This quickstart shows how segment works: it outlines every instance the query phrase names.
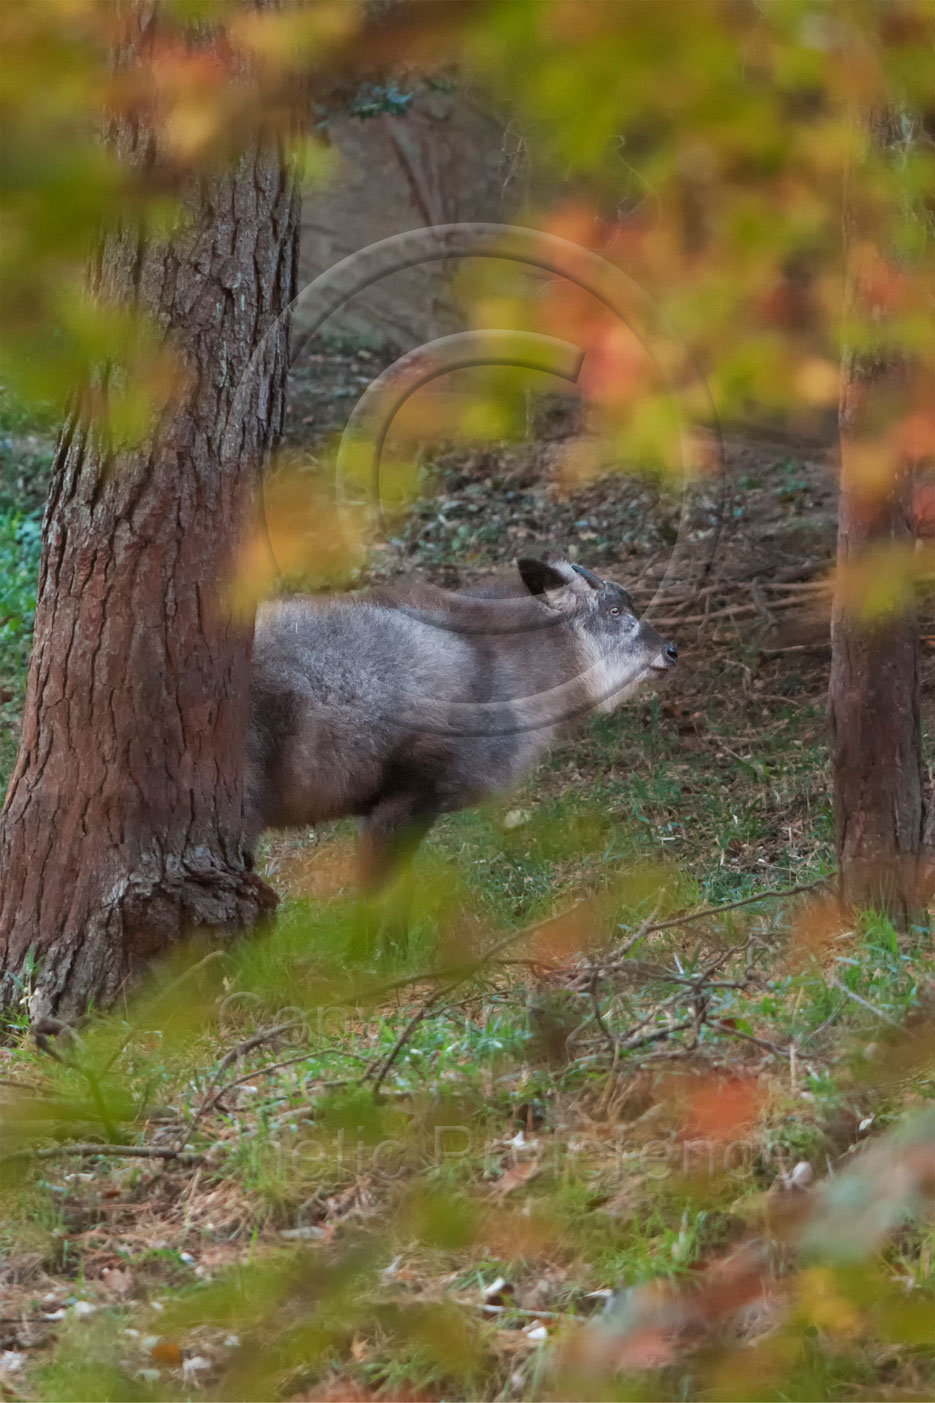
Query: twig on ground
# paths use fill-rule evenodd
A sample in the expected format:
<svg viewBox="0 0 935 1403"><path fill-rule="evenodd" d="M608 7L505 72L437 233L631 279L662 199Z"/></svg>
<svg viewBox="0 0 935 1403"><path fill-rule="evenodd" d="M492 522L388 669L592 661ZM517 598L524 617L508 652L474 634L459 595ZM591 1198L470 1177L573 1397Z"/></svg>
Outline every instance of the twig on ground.
<svg viewBox="0 0 935 1403"><path fill-rule="evenodd" d="M617 1047L617 1041L606 1025L600 1006L598 994L598 986L600 974L599 969L595 968L592 972L590 983L590 993L595 1021L616 1061Z"/></svg>
<svg viewBox="0 0 935 1403"><path fill-rule="evenodd" d="M603 971L605 975L624 969L631 973L635 965L641 977L674 983L678 986L673 993L650 1009L632 1026L625 1037L615 1037L607 1025L597 999L597 982L602 972L599 965L588 971L588 987L594 1009L593 1017L613 1055L613 1067L599 1105L604 1103L621 1054L666 1038L677 1032L709 1026L724 1034L741 1038L776 1056L786 1056L789 1050L770 1041L731 1027L720 1020L707 1018L709 994L716 988L743 990L749 986L751 979L731 981L710 978L727 962L753 946L759 938L751 935L741 946L724 949L702 969L693 973L675 972L648 962L624 960L605 967ZM693 1016L679 1023L652 1029L653 1023L663 1014L689 1002L694 1004Z"/></svg>
<svg viewBox="0 0 935 1403"><path fill-rule="evenodd" d="M382 1061L376 1064L377 1069L373 1087L374 1097L378 1095L382 1084L400 1053L411 1035L433 1007L464 980L460 978L437 992L423 1003L400 1034L390 1052ZM374 1066L373 1062L364 1072L362 1080L366 1080Z"/></svg>
<svg viewBox="0 0 935 1403"><path fill-rule="evenodd" d="M828 636L806 643L787 645L782 647L770 648L761 647L758 651L761 657L769 660L789 654L797 654L821 651L830 648L831 644L830 632ZM770 694L759 693L758 700L762 700ZM788 703L792 699L782 698L784 702Z"/></svg>
<svg viewBox="0 0 935 1403"><path fill-rule="evenodd" d="M720 619L742 617L749 618L760 613L756 606L752 604L728 604L708 611L687 615L657 617L653 614L653 623L656 628L670 628L691 623L713 622ZM791 597L771 600L770 610L801 608L804 602L799 594Z"/></svg>
<svg viewBox="0 0 935 1403"><path fill-rule="evenodd" d="M767 602L763 588L763 583L758 576L750 580L749 589L752 601L758 614L763 620L767 627L773 628L776 624L775 616L772 612L770 606ZM775 608L779 602L773 599L772 604Z"/></svg>
<svg viewBox="0 0 935 1403"><path fill-rule="evenodd" d="M50 1321L48 1317L44 1314L34 1315L23 1314L15 1316L0 1316L0 1324L11 1325L18 1325L37 1324L51 1327L57 1321Z"/></svg>
<svg viewBox="0 0 935 1403"><path fill-rule="evenodd" d="M653 925L643 933L654 933L699 920L764 900L786 897L806 893L830 882L836 873L831 872L826 875L809 883L796 885L788 888L771 890L718 906L702 908L695 912L684 914Z"/></svg>
<svg viewBox="0 0 935 1403"><path fill-rule="evenodd" d="M496 958L502 950L513 944L535 936L550 925L562 921L572 912L581 908L588 903L578 902L550 917L507 934L474 959L438 969L421 971L364 991L361 1002L374 1002L386 994L411 985L436 980L452 980L455 986L494 963L522 963L536 968L553 969L547 960L539 959L512 960L499 962Z"/></svg>
<svg viewBox="0 0 935 1403"><path fill-rule="evenodd" d="M614 1038L612 1063L597 1105L598 1112L602 1112L609 1102L616 1077L620 1056L620 1045L618 1040Z"/></svg>
<svg viewBox="0 0 935 1403"><path fill-rule="evenodd" d="M864 1008L894 1028L904 1031L903 1025L876 1007L864 998L848 988L836 978L832 977L828 982L833 987Z"/></svg>
<svg viewBox="0 0 935 1403"><path fill-rule="evenodd" d="M136 1146L109 1144L82 1143L78 1142L50 1147L20 1149L0 1156L0 1163L18 1160L41 1160L74 1156L85 1157L99 1156L174 1160L183 1163L200 1163L204 1158L202 1154L170 1146Z"/></svg>
<svg viewBox="0 0 935 1403"><path fill-rule="evenodd" d="M667 1038L679 1032L685 1031L697 1025L697 1019L693 1017L680 1023L671 1025L655 1030L651 1033L635 1038L623 1039L619 1044L621 1052L628 1052Z"/></svg>
<svg viewBox="0 0 935 1403"><path fill-rule="evenodd" d="M777 1044L748 1033L739 1029L731 1027L716 1019L707 1018L705 1021L706 1025L730 1036L736 1037L749 1042L769 1052L773 1055L785 1058L789 1056L790 1046L781 1047Z"/></svg>
<svg viewBox="0 0 935 1403"><path fill-rule="evenodd" d="M216 1098L215 1090L222 1074L236 1059L274 1037L299 1026L305 1026L307 1021L303 1018L290 1020L262 1030L237 1044L224 1055L217 1067L202 1101L188 1122L178 1143L177 1148L180 1152L189 1140L202 1116L208 1111Z"/></svg>
<svg viewBox="0 0 935 1403"><path fill-rule="evenodd" d="M661 589L656 597L660 607L675 607L694 604L703 599L708 600L719 594L728 595L734 592L743 592L749 590L751 581L748 576L732 579L722 577L708 584L689 588L678 586ZM820 593L829 590L829 582L824 578L779 581L775 580L767 581L757 578L758 588L765 593L786 595Z"/></svg>
<svg viewBox="0 0 935 1403"><path fill-rule="evenodd" d="M446 970L424 971L367 993L367 998L415 983L446 978L450 981L431 995L419 1006L386 1056L369 1062L361 1077L362 1082L373 1079L374 1095L378 1093L390 1070L417 1027L446 996L472 976L490 965L501 951L510 945L531 937L553 922L567 918L567 911L546 920L510 933L495 943L474 960ZM662 922L655 922L652 914L627 941L621 952L623 956L648 934L678 926L763 900L794 895L813 890L830 879L825 876L811 883L762 893L717 907L709 907ZM728 959L739 953L743 947L731 947L698 975L673 974L661 966L648 967L648 977L655 977L699 990L708 978ZM597 1019L607 1045L616 1055L681 1030L697 1022L697 1017L686 1024L655 1032L634 1042L627 1039L615 1039L601 1017ZM220 1073L239 1052L235 1048L220 1067L201 1107L194 1117L186 1138L207 1106ZM684 996L679 991L639 1022L629 1036L646 1026L660 1010ZM623 959L604 967L606 972L619 967ZM266 1037L283 1030L281 1028L268 1031ZM746 987L732 981L729 987Z"/></svg>
<svg viewBox="0 0 935 1403"><path fill-rule="evenodd" d="M462 967L449 984L436 992L425 1001L404 1029L386 1058L371 1063L365 1071L361 1080L365 1082L376 1069L373 1091L376 1095L393 1064L414 1030L434 1006L472 975L487 967L498 953L508 946L533 933L539 927L531 927L512 932L498 941L474 961Z"/></svg>
<svg viewBox="0 0 935 1403"><path fill-rule="evenodd" d="M692 973L671 970L655 962L629 959L615 960L603 966L602 971L605 975L624 974L633 978L666 982L698 990L703 985L712 988L745 989L757 982L757 976L748 968L743 980L716 980L712 978L726 963L763 943L763 936L754 934L750 936L742 943L724 948L703 968ZM676 993L672 997L676 1000L680 995Z"/></svg>
<svg viewBox="0 0 935 1403"><path fill-rule="evenodd" d="M804 1048L810 1042L828 1027L838 1016L846 1005L846 1000L842 1000L835 1010L816 1028L801 1041L800 1047Z"/></svg>
<svg viewBox="0 0 935 1403"><path fill-rule="evenodd" d="M617 953L617 958L621 959L627 956L632 949L648 934L658 928L654 923L658 914L660 902L656 904L652 912Z"/></svg>
<svg viewBox="0 0 935 1403"><path fill-rule="evenodd" d="M4 1086L23 1091L27 1091L38 1094L42 1094L46 1089L33 1082L0 1077L0 1086Z"/></svg>
<svg viewBox="0 0 935 1403"><path fill-rule="evenodd" d="M460 1300L454 1296L455 1303L466 1307L479 1309L486 1314L495 1315L516 1315L534 1319L545 1319L582 1322L581 1317L577 1317L570 1312L566 1313L544 1310L535 1310L512 1305L498 1305L485 1302L475 1302Z"/></svg>
<svg viewBox="0 0 935 1403"><path fill-rule="evenodd" d="M275 1072L303 1062L327 1056L343 1058L347 1060L368 1063L368 1059L341 1049L327 1049L317 1052L306 1052L295 1057L282 1060L254 1070L238 1078L227 1083L216 1092L214 1098L215 1104L224 1098L225 1094L240 1085L250 1081L257 1077L270 1075Z"/></svg>
<svg viewBox="0 0 935 1403"><path fill-rule="evenodd" d="M375 1097L379 1092L380 1088L393 1064L411 1035L422 1021L433 1004L441 997L437 994L430 999L424 1002L410 1020L399 1036L390 1052L383 1060L376 1075L373 1088ZM364 1076L369 1074L369 1067Z"/></svg>

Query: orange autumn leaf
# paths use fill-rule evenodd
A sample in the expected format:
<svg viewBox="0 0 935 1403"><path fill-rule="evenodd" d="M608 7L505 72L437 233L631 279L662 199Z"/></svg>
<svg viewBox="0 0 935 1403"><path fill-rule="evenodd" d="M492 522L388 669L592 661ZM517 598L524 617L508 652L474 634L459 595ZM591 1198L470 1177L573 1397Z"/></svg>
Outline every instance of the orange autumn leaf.
<svg viewBox="0 0 935 1403"><path fill-rule="evenodd" d="M763 1296L770 1286L770 1266L768 1253L761 1242L752 1241L744 1243L727 1254L703 1264L698 1273L699 1302L708 1322L717 1322Z"/></svg>
<svg viewBox="0 0 935 1403"><path fill-rule="evenodd" d="M935 458L935 412L920 410L906 416L894 429L894 437L896 441L898 453L907 460L916 461L927 458Z"/></svg>
<svg viewBox="0 0 935 1403"><path fill-rule="evenodd" d="M765 1099L765 1093L758 1080L751 1077L712 1077L700 1082L692 1087L689 1094L689 1111L683 1133L684 1139L702 1139L724 1142L750 1129L758 1119Z"/></svg>
<svg viewBox="0 0 935 1403"><path fill-rule="evenodd" d="M150 1353L153 1360L159 1363L172 1367L176 1367L182 1362L182 1352L180 1347L175 1341L160 1341L152 1347Z"/></svg>
<svg viewBox="0 0 935 1403"><path fill-rule="evenodd" d="M533 1178L539 1171L539 1165L538 1160L533 1159L525 1161L521 1161L507 1169L500 1179L496 1181L491 1191L491 1197L501 1198L523 1186Z"/></svg>
<svg viewBox="0 0 935 1403"><path fill-rule="evenodd" d="M807 904L797 917L793 926L788 951L788 968L793 972L798 972L812 965L820 965L831 950L840 951L840 943L852 933L852 926L845 909L835 896L824 896Z"/></svg>
<svg viewBox="0 0 935 1403"><path fill-rule="evenodd" d="M539 963L546 965L561 965L576 957L591 946L602 929L602 911L600 903L587 901L578 904L550 919L543 922L530 933L529 954Z"/></svg>
<svg viewBox="0 0 935 1403"><path fill-rule="evenodd" d="M856 251L854 259L862 302L869 311L879 315L892 313L904 304L907 285L906 277L899 269L882 257L874 246L866 245Z"/></svg>
<svg viewBox="0 0 935 1403"><path fill-rule="evenodd" d="M641 388L645 389L656 375L644 347L631 330L620 323L606 323L602 326L589 328L594 333L587 349L587 354L579 379L579 385L586 399L606 404L612 404L630 399Z"/></svg>

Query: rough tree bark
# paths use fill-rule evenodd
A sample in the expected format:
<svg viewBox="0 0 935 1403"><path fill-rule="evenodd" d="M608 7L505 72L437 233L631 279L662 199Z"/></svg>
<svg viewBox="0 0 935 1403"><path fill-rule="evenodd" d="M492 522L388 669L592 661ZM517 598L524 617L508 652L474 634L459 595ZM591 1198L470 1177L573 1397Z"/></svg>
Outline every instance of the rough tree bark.
<svg viewBox="0 0 935 1403"><path fill-rule="evenodd" d="M847 904L884 908L902 926L918 913L921 894L919 867L923 828L923 768L918 625L911 588L895 610L868 620L855 600L854 580L894 566L880 551L910 551L914 545L913 466L907 459L884 461L887 428L904 412L911 374L897 346L870 353L845 355L840 406L841 478L837 553L838 581L832 613L829 707L839 890ZM871 242L855 228L851 209L845 208L845 230L849 256L847 300L865 317L882 311L873 301ZM886 115L871 120L872 139L885 147L889 138ZM866 449L876 454L880 472L866 472ZM860 262L852 256L860 244Z"/></svg>
<svg viewBox="0 0 935 1403"><path fill-rule="evenodd" d="M887 493L869 494L854 483L848 468L849 450L868 401L887 377L884 369L859 361L847 368L842 405L842 483L839 507L838 566L845 587L839 589L832 615L832 661L829 693L837 857L841 896L850 904L884 908L903 925L915 911L919 900L918 864L923 828L923 780L918 624L912 603L880 620L868 622L854 609L848 582L855 567L881 568L868 553L877 547L895 544L909 550L914 535L911 467L895 467Z"/></svg>
<svg viewBox="0 0 935 1403"><path fill-rule="evenodd" d="M124 229L107 239L97 284L156 318L183 367L183 383L145 447L111 455L78 404L58 445L46 513L33 650L20 748L0 823L0 1004L21 999L26 971L31 968L29 1009L34 1020L49 1014L68 1019L110 1001L150 958L197 928L244 929L275 904L274 893L244 866L241 853L243 736L251 637L219 609L215 590L231 559L262 457L281 426L288 336L276 319L294 295L299 210L297 187L272 141L213 178L191 178L184 197L191 221L161 244ZM124 156L143 167L152 157L151 133L139 129L119 134ZM235 393L252 353L272 325L257 373L235 405Z"/></svg>

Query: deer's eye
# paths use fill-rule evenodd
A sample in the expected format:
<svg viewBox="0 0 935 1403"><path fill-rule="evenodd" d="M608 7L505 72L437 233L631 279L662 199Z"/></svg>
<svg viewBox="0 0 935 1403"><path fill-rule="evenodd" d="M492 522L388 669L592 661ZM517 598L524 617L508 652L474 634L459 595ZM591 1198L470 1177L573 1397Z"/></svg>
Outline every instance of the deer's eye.
<svg viewBox="0 0 935 1403"><path fill-rule="evenodd" d="M610 609L610 614L614 616L619 616L621 612L620 608L617 606L612 606Z"/></svg>

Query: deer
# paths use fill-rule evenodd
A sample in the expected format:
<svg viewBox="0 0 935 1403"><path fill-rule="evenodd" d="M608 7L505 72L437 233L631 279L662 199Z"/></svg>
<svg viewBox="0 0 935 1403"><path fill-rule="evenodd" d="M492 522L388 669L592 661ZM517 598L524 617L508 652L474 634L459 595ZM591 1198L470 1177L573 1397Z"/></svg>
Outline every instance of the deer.
<svg viewBox="0 0 935 1403"><path fill-rule="evenodd" d="M557 554L517 560L517 576L459 594L424 585L329 596L294 596L268 601L257 610L246 740L244 827L245 862L252 866L256 841L266 829L303 828L350 816L360 819L363 888L377 891L413 852L439 815L467 808L511 788L545 754L563 723L586 712L610 712L644 683L664 676L677 665L677 648L637 614L627 589Z"/></svg>

